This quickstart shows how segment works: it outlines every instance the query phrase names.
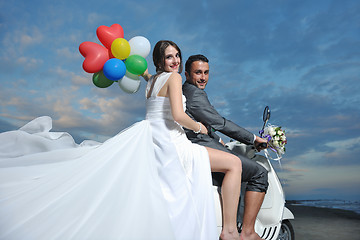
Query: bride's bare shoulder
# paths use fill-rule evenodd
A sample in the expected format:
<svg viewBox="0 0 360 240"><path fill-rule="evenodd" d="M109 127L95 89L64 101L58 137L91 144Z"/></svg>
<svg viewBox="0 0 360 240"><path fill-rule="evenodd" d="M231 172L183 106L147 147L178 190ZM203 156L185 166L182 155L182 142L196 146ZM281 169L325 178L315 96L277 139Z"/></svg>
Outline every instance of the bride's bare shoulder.
<svg viewBox="0 0 360 240"><path fill-rule="evenodd" d="M176 82L178 81L182 81L182 78L180 74L176 72L175 72L171 73L171 74L168 80L168 81L172 81Z"/></svg>

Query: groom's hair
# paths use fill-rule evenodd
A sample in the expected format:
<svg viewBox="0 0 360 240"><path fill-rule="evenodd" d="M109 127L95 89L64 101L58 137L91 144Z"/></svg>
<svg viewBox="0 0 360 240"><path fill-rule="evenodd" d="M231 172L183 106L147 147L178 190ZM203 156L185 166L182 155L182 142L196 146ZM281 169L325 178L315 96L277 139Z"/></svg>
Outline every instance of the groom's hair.
<svg viewBox="0 0 360 240"><path fill-rule="evenodd" d="M189 57L185 64L185 72L190 73L192 64L193 62L198 61L206 62L208 63L209 61L204 55L198 54L197 55L193 55Z"/></svg>

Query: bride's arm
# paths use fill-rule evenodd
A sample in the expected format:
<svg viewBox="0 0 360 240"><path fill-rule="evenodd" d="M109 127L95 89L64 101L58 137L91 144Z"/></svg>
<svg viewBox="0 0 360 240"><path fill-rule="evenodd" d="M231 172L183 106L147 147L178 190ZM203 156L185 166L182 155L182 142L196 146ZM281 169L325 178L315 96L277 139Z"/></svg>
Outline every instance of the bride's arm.
<svg viewBox="0 0 360 240"><path fill-rule="evenodd" d="M177 73L173 73L169 78L168 81L168 85L167 90L169 99L173 118L177 122L182 126L195 132L199 131L201 129L200 133L207 134L207 130L205 126L201 123L200 122L196 122L192 119L184 112L182 100L182 80L181 75Z"/></svg>

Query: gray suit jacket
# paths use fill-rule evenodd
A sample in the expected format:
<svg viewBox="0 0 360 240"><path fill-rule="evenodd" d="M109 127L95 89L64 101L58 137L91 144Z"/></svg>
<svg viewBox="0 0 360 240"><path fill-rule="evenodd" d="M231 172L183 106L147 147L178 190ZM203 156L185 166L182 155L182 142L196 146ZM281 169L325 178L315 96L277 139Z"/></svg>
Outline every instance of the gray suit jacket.
<svg viewBox="0 0 360 240"><path fill-rule="evenodd" d="M218 131L231 138L246 144L253 144L254 140L254 134L221 116L210 103L208 99L207 95L205 91L198 88L194 85L187 82L183 83L183 93L186 98L186 112L190 117L196 121L202 122L208 129L212 129L209 135L199 134L195 134L193 131L186 129L185 130L187 137L193 142L202 145L214 148L221 150L227 150L223 145L219 144L219 137L214 131Z"/></svg>

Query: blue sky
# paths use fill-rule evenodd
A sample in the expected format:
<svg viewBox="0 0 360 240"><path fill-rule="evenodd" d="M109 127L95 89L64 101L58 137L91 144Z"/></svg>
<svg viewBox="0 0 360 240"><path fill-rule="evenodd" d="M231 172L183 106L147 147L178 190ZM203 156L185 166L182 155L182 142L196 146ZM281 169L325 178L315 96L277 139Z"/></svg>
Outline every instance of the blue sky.
<svg viewBox="0 0 360 240"><path fill-rule="evenodd" d="M78 143L85 139L103 141L135 122L143 119L145 112L144 81L136 94L126 94L115 84L105 89L96 88L92 83L92 75L84 72L82 68L83 58L78 50L80 43L87 41L99 42L95 30L101 25L110 26L115 23L122 25L127 41L135 36L145 36L153 47L158 40L169 39L180 45L185 61L189 55L201 53L210 59L210 79L206 90L214 106L226 117L255 133L262 127L262 109L268 104L272 110L271 124L282 126L286 131L288 139L287 152L282 161L283 167L279 174L284 184L287 199L316 199L331 198L360 200L360 93L360 2L355 0L302 0L247 1L241 0L225 1L164 1L116 1L70 0L60 1L1 1L0 28L1 51L0 56L0 132L17 129L34 118L45 115L53 117L53 130L70 132ZM150 73L155 73L150 53L147 59Z"/></svg>

